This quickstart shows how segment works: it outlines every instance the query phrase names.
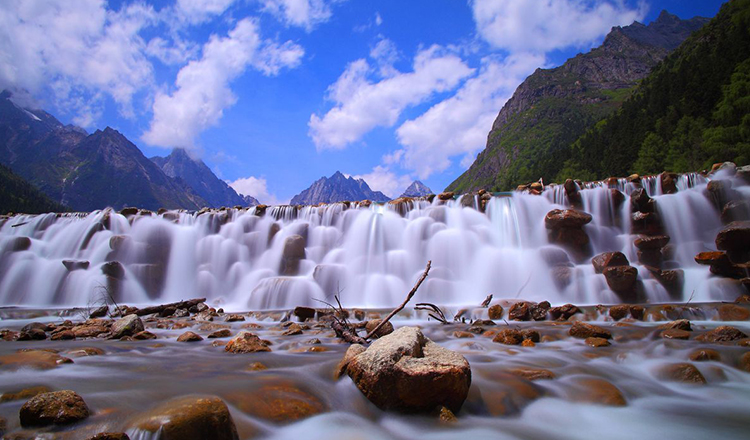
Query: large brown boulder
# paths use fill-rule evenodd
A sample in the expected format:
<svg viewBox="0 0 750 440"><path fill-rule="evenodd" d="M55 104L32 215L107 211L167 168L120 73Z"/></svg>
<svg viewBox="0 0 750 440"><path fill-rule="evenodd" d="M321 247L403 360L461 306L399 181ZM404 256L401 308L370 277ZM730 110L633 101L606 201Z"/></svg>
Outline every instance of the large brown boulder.
<svg viewBox="0 0 750 440"><path fill-rule="evenodd" d="M467 396L471 381L471 370L468 362L462 355L444 348L425 337L417 327L402 327L391 334L377 340L368 349L354 357L347 366L347 372L362 393L372 402L381 409L411 413L418 412L429 412L443 405L455 413L460 410Z"/></svg>
<svg viewBox="0 0 750 440"><path fill-rule="evenodd" d="M305 238L300 235L295 235L290 236L285 239L280 271L281 275L297 275L299 271L299 265L300 261L306 258L305 247L306 245Z"/></svg>
<svg viewBox="0 0 750 440"><path fill-rule="evenodd" d="M609 267L622 266L628 266L629 262L626 256L621 252L604 252L592 258L591 262L594 267L596 273L603 273L604 270Z"/></svg>
<svg viewBox="0 0 750 440"><path fill-rule="evenodd" d="M614 267L607 267L603 272L610 289L619 294L623 294L630 293L634 289L638 274L638 270L631 266L616 266Z"/></svg>
<svg viewBox="0 0 750 440"><path fill-rule="evenodd" d="M271 352L271 351L266 342L262 340L256 335L247 331L241 331L225 345L225 351L233 353Z"/></svg>
<svg viewBox="0 0 750 440"><path fill-rule="evenodd" d="M750 221L735 221L723 228L718 234L715 241L718 249L730 251L739 250L741 251L750 249Z"/></svg>
<svg viewBox="0 0 750 440"><path fill-rule="evenodd" d="M76 393L70 390L64 390L53 392L41 393L32 398L23 405L20 410L20 422L23 427L27 427L70 424L89 417L89 410L83 399Z"/></svg>
<svg viewBox="0 0 750 440"><path fill-rule="evenodd" d="M237 440L239 437L233 420L225 403L219 397L199 396L183 396L160 404L131 422L131 429L137 433L136 438L141 434L150 438L157 434L160 440L200 440L204 439L219 440Z"/></svg>
<svg viewBox="0 0 750 440"><path fill-rule="evenodd" d="M552 230L564 228L572 228L576 229L581 228L592 221L592 217L590 214L580 211L569 209L554 209L545 216L545 227Z"/></svg>

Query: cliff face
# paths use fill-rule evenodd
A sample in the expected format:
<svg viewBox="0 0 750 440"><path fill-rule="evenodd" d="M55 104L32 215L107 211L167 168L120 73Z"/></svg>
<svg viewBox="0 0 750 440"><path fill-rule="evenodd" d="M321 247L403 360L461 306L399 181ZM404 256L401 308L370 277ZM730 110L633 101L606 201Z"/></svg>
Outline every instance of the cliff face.
<svg viewBox="0 0 750 440"><path fill-rule="evenodd" d="M554 69L538 69L521 84L499 113L488 136L486 149L480 153L470 168L447 188L452 191L465 192L483 188L498 190L510 189L521 183L543 179L549 181L560 171L570 144L599 120L614 112L630 95L635 87L656 65L693 32L703 26L709 20L702 18L682 20L663 11L658 19L646 26L637 22L629 26L613 28L602 45L585 54L580 54Z"/></svg>
<svg viewBox="0 0 750 440"><path fill-rule="evenodd" d="M313 205L321 203L331 203L345 201L353 201L370 200L376 202L386 202L391 200L381 192L377 191L372 191L366 182L362 179L355 179L351 177L346 177L338 171L329 178L323 177L315 182L307 189L303 191L292 199L290 203L293 205Z"/></svg>

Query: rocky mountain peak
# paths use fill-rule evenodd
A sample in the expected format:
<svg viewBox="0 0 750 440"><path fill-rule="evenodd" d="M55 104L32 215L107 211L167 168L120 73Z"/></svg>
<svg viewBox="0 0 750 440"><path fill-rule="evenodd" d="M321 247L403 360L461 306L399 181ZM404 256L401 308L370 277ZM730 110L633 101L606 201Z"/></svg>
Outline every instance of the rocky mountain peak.
<svg viewBox="0 0 750 440"><path fill-rule="evenodd" d="M431 189L418 180L416 180L408 187L400 197L421 197L426 196L433 193Z"/></svg>
<svg viewBox="0 0 750 440"><path fill-rule="evenodd" d="M377 202L385 202L391 200L380 191L373 191L363 179L356 179L351 176L347 178L343 173L337 171L328 178L324 176L313 183L310 187L294 197L290 203L293 205L313 205L321 203L331 203L345 201L354 201L369 200Z"/></svg>

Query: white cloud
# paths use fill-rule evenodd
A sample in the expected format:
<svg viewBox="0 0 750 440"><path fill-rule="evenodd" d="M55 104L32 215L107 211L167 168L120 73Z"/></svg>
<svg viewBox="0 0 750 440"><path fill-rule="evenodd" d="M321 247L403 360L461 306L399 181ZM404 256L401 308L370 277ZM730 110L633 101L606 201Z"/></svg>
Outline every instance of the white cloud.
<svg viewBox="0 0 750 440"><path fill-rule="evenodd" d="M368 174L352 176L356 179L364 179L373 191L380 191L390 198L395 198L402 194L412 181L408 176L402 175L398 175L385 166L378 165Z"/></svg>
<svg viewBox="0 0 750 440"><path fill-rule="evenodd" d="M381 16L379 12L376 12L375 17L375 22L376 26L380 26L381 25L383 21Z"/></svg>
<svg viewBox="0 0 750 440"><path fill-rule="evenodd" d="M455 88L459 81L474 72L460 58L436 45L417 53L414 60L412 72L395 74L378 82L370 82L367 77L373 70L365 59L360 59L349 64L344 72L328 90L328 98L337 104L323 116L312 114L309 123L309 133L318 149L343 149L349 144L357 141L368 132L377 126L388 127L393 126L405 108L422 103L437 92L444 92Z"/></svg>
<svg viewBox="0 0 750 440"><path fill-rule="evenodd" d="M145 51L148 55L158 59L165 65L179 65L183 64L189 60L195 58L198 52L198 46L191 42L186 41L180 38L174 38L172 42L160 37L154 37L149 41Z"/></svg>
<svg viewBox="0 0 750 440"><path fill-rule="evenodd" d="M467 167L472 163L476 153L485 147L488 132L499 110L509 98L519 83L536 68L544 64L544 55L519 54L508 56L502 62L491 56L484 59L479 73L465 82L455 95L433 106L421 116L403 123L397 130L398 142L405 147L383 158L386 163L400 163L405 167L416 171L420 179L425 179L433 173L445 170L450 165L452 156L463 155L462 166Z"/></svg>
<svg viewBox="0 0 750 440"><path fill-rule="evenodd" d="M474 19L480 36L495 47L512 51L525 51L544 52L566 47L581 47L592 43L607 33L613 25L630 25L634 20L642 20L646 11L645 3L641 2L637 8L631 8L622 0L611 0L592 2L588 0L473 0L472 5Z"/></svg>
<svg viewBox="0 0 750 440"><path fill-rule="evenodd" d="M48 0L31 0L19 2L0 2L0 88L23 88L35 95L40 95L47 86L54 92L52 98L59 107L64 107L78 114L78 120L85 122L90 121L105 94L111 96L125 115L130 115L133 94L153 83L153 69L143 53L145 45L139 34L141 30L154 24L158 18L152 7L137 3L126 6L118 11L108 11L102 0L83 0L72 2L60 2Z"/></svg>
<svg viewBox="0 0 750 440"><path fill-rule="evenodd" d="M397 48L394 42L386 38L381 37L377 44L370 50L370 57L378 64L380 76L385 78L394 76L399 73L394 67L395 62L400 58Z"/></svg>
<svg viewBox="0 0 750 440"><path fill-rule="evenodd" d="M153 104L154 115L149 130L143 134L143 139L148 143L155 146L193 148L195 139L202 131L218 123L224 110L235 103L236 99L228 84L243 73L248 67L252 67L268 75L276 74L282 67L294 67L298 65L304 52L302 48L290 42L280 44L260 38L257 21L247 18L238 22L225 38L212 35L203 48L201 59L190 62L177 73L176 89L172 94L158 93Z"/></svg>
<svg viewBox="0 0 750 440"><path fill-rule="evenodd" d="M251 176L246 178L240 178L232 182L227 182L236 192L242 195L248 195L254 197L261 203L269 205L275 205L288 204L290 200L280 200L273 194L269 192L266 179L263 177L258 178Z"/></svg>
<svg viewBox="0 0 750 440"><path fill-rule="evenodd" d="M303 27L309 32L318 24L328 21L331 16L330 4L323 0L260 0L263 5L263 9L276 17L276 18L290 26Z"/></svg>
<svg viewBox="0 0 750 440"><path fill-rule="evenodd" d="M205 21L209 19L213 16L217 16L223 14L232 4L236 0L178 0L175 6L178 13L181 19L190 23L197 24Z"/></svg>

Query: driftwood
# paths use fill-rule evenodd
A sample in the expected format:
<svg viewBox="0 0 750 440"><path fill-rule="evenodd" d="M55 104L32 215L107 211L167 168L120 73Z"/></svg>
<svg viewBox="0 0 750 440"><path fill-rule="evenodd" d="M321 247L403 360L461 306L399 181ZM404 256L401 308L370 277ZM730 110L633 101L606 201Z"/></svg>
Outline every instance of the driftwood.
<svg viewBox="0 0 750 440"><path fill-rule="evenodd" d="M493 297L493 294L489 294L481 304L480 307L485 308L487 308L491 302Z"/></svg>
<svg viewBox="0 0 750 440"><path fill-rule="evenodd" d="M172 303L155 306L146 307L138 310L135 314L141 316L157 313L161 313L165 308L172 307L176 309L187 309L198 304L205 302L207 298L197 298L199 299L194 299Z"/></svg>
<svg viewBox="0 0 750 440"><path fill-rule="evenodd" d="M428 313L429 316L443 324L447 324L449 323L445 315L441 309L437 306L431 303L418 303L415 308L415 310L425 310L429 312L434 312L432 313Z"/></svg>
<svg viewBox="0 0 750 440"><path fill-rule="evenodd" d="M356 333L356 330L345 324L336 318L331 324L331 327L339 338L351 344L356 344L367 345L367 341Z"/></svg>
<svg viewBox="0 0 750 440"><path fill-rule="evenodd" d="M406 298L402 304L389 313L389 315L384 319L371 331L365 336L364 340L370 339L377 333L379 329L383 326L394 316L403 309L406 305L411 299L417 291L420 286L427 276L431 267L431 261L428 262L424 271L413 288L408 294Z"/></svg>

